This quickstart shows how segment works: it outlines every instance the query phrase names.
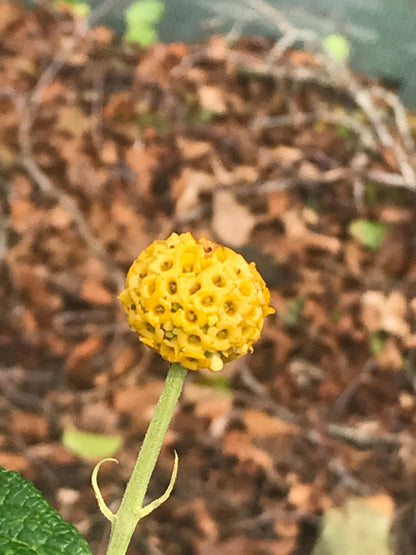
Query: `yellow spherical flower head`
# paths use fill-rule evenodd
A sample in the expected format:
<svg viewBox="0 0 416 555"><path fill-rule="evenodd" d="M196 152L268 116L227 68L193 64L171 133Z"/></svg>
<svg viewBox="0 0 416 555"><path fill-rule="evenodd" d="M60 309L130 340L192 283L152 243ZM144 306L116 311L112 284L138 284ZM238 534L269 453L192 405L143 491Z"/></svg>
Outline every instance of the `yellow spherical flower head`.
<svg viewBox="0 0 416 555"><path fill-rule="evenodd" d="M270 293L253 263L248 263L241 255L226 247L220 246L206 239L196 240L189 232L178 235L174 232L167 240L156 240L134 261L127 275L126 288L121 294L120 298L127 313L129 324L137 333L141 341L157 351L170 362L178 362L188 369L209 368L214 371L221 370L224 363L247 353L260 335L266 316L275 310L269 306Z"/></svg>

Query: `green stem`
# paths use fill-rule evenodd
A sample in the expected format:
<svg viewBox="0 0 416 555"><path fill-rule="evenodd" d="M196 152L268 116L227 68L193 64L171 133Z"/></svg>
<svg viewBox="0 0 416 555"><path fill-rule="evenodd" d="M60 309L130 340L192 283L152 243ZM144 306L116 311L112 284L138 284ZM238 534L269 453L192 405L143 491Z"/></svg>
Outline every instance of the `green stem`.
<svg viewBox="0 0 416 555"><path fill-rule="evenodd" d="M151 476L153 472L164 438L182 389L187 370L178 363L173 363L169 369L164 387L148 429L131 476L126 488L122 501L113 521L107 555L125 555L132 536L140 518L140 513Z"/></svg>

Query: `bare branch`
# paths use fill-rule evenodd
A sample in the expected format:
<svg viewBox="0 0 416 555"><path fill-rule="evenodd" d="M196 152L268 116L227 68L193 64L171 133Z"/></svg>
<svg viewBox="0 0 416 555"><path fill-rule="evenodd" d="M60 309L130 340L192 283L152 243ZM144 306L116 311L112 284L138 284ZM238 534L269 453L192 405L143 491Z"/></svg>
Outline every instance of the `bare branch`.
<svg viewBox="0 0 416 555"><path fill-rule="evenodd" d="M281 56L286 49L293 45L295 41L299 40L312 50L332 81L340 88L347 92L366 115L370 121L374 132L382 146L392 151L395 157L406 187L416 190L416 172L409 155L400 143L394 140L386 125L382 119L372 97L374 93L379 97L383 97L391 106L394 112L396 127L403 140L405 148L414 152L414 145L407 122L404 109L396 95L388 91L381 93L379 88L367 89L360 84L346 64L335 60L327 54L318 35L310 31L298 29L291 24L276 7L271 6L262 0L246 0L246 4L267 20L273 22L277 30L283 35L276 45L275 56L270 58L269 62L276 61L276 56ZM273 74L275 70L270 63L268 70Z"/></svg>
<svg viewBox="0 0 416 555"><path fill-rule="evenodd" d="M8 239L9 219L6 208L7 196L9 189L9 184L4 180L0 177L0 186L2 191L4 191L4 198L0 198L0 265L5 261L8 245L7 246Z"/></svg>
<svg viewBox="0 0 416 555"><path fill-rule="evenodd" d="M396 447L401 447L402 441L399 435L390 433L378 436L371 434L359 432L355 428L347 426L335 424L328 424L327 428L327 432L330 437L353 445L357 448L363 450L369 450L377 446Z"/></svg>

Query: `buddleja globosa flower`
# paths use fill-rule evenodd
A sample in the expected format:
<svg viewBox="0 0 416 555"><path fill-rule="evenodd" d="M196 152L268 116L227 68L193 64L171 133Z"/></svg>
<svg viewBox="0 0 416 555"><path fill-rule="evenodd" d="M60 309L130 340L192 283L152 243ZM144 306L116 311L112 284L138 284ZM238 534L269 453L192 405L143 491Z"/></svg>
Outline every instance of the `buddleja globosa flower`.
<svg viewBox="0 0 416 555"><path fill-rule="evenodd" d="M197 240L188 232L179 235L175 233L165 240L156 240L134 261L127 275L126 288L121 294L120 298L127 313L130 326L136 331L141 341L157 351L170 362L178 362L187 369L209 368L214 371L221 370L224 363L247 353L260 335L266 316L275 310L269 306L270 294L254 263L248 263L240 254L206 239Z"/></svg>

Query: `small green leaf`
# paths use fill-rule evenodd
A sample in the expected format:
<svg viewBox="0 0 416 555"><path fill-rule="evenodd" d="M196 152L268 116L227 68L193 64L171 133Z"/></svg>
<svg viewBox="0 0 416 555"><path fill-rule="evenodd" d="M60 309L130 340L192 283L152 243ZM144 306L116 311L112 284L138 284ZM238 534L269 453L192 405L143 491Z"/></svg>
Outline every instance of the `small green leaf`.
<svg viewBox="0 0 416 555"><path fill-rule="evenodd" d="M0 554L8 555L91 555L91 551L86 541L73 525L63 520L56 510L51 507L32 483L24 479L16 472L7 470L0 466Z"/></svg>
<svg viewBox="0 0 416 555"><path fill-rule="evenodd" d="M204 374L198 374L195 381L200 385L207 386L224 393L230 393L231 389L230 378L224 375L216 374L218 375L208 376Z"/></svg>
<svg viewBox="0 0 416 555"><path fill-rule="evenodd" d="M126 18L138 21L155 24L159 22L163 14L164 10L164 3L159 0L138 0L130 6L126 11Z"/></svg>
<svg viewBox="0 0 416 555"><path fill-rule="evenodd" d="M345 139L349 138L351 134L351 130L350 129L347 125L340 123L339 123L335 125L335 129L337 133L340 137Z"/></svg>
<svg viewBox="0 0 416 555"><path fill-rule="evenodd" d="M207 123L212 121L213 120L217 117L218 113L213 110L203 108L199 108L196 112L193 118L196 122L203 123Z"/></svg>
<svg viewBox="0 0 416 555"><path fill-rule="evenodd" d="M164 3L158 0L138 0L126 9L125 14L126 24L125 39L130 42L137 43L143 46L149 46L158 41L158 36L155 27L162 17L164 10Z"/></svg>
<svg viewBox="0 0 416 555"><path fill-rule="evenodd" d="M319 120L314 124L313 128L317 133L321 133L327 129L328 128L328 124L325 122L321 120Z"/></svg>
<svg viewBox="0 0 416 555"><path fill-rule="evenodd" d="M324 38L324 45L326 49L331 56L337 60L341 62L345 62L349 57L351 48L351 44L343 35L337 34L331 34Z"/></svg>
<svg viewBox="0 0 416 555"><path fill-rule="evenodd" d="M55 0L55 4L59 4L61 3L64 5L69 5L70 9L72 13L81 17L87 17L91 10L90 6L86 3L81 1L75 0Z"/></svg>
<svg viewBox="0 0 416 555"><path fill-rule="evenodd" d="M376 356L382 352L384 348L385 344L385 342L381 336L377 333L371 333L369 337L370 348L371 352L374 356Z"/></svg>
<svg viewBox="0 0 416 555"><path fill-rule="evenodd" d="M334 308L329 314L329 316L332 322L337 323L340 321L343 315L342 311L338 308Z"/></svg>
<svg viewBox="0 0 416 555"><path fill-rule="evenodd" d="M390 524L389 519L384 513L370 506L365 499L350 499L343 507L330 509L324 516L319 537L311 555L366 555L370 554L387 555L391 553L388 547L389 528Z"/></svg>
<svg viewBox="0 0 416 555"><path fill-rule="evenodd" d="M365 188L365 201L368 207L373 207L380 203L380 190L379 186L375 183L371 182L366 182L364 186Z"/></svg>
<svg viewBox="0 0 416 555"><path fill-rule="evenodd" d="M125 37L128 42L137 43L144 47L149 46L157 42L158 36L156 30L150 25L146 23L138 22L133 28L126 32Z"/></svg>
<svg viewBox="0 0 416 555"><path fill-rule="evenodd" d="M283 320L287 325L292 327L297 325L302 316L305 304L305 299L301 297L297 297L288 303L287 307L283 315Z"/></svg>
<svg viewBox="0 0 416 555"><path fill-rule="evenodd" d="M154 128L159 136L163 136L167 134L171 129L172 125L168 118L163 114L159 112L153 113L145 113L137 115L137 123L140 129L144 130L150 127Z"/></svg>
<svg viewBox="0 0 416 555"><path fill-rule="evenodd" d="M375 221L363 219L358 219L351 222L349 228L350 234L362 245L376 252L380 247L387 232L387 228L385 225Z"/></svg>
<svg viewBox="0 0 416 555"><path fill-rule="evenodd" d="M63 431L62 441L63 445L70 451L80 457L91 460L95 460L112 456L119 451L122 446L122 437L118 435L110 435L93 433L79 430L69 427Z"/></svg>

